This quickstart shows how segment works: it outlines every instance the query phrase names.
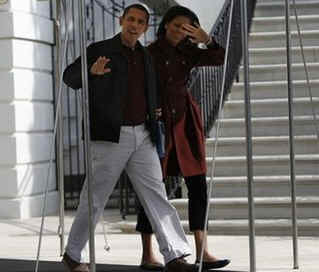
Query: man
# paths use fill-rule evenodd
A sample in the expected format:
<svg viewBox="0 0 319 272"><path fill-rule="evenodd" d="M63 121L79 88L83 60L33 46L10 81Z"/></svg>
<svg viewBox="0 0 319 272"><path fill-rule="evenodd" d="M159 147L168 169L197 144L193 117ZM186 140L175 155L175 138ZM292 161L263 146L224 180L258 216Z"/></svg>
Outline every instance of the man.
<svg viewBox="0 0 319 272"><path fill-rule="evenodd" d="M191 272L196 271L196 266L185 262L184 257L190 254L190 249L175 209L171 206L166 197L165 189L162 179L161 167L155 146L155 135L154 127L156 116L156 81L150 56L137 40L148 28L149 13L145 7L137 3L126 8L119 22L123 31L111 39L91 44L87 50L89 77L89 100L92 161L92 187L94 227L96 225L107 201L121 173L125 169L142 204L149 218L156 235L168 272ZM81 193L80 203L70 233L64 256L62 261L70 272L89 272L87 264L81 262L81 252L88 240L88 213L87 184L85 183ZM75 62L66 68L63 77L64 82L73 89L81 88L81 61L79 57Z"/></svg>

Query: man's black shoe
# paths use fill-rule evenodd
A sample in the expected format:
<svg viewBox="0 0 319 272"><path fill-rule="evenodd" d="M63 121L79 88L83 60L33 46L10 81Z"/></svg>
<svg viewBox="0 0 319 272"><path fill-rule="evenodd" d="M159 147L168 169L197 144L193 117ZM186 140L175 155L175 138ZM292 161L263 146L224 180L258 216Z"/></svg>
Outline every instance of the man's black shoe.
<svg viewBox="0 0 319 272"><path fill-rule="evenodd" d="M89 268L87 264L83 263L79 263L70 258L65 252L63 256L62 262L65 266L67 268L68 272L89 272Z"/></svg>

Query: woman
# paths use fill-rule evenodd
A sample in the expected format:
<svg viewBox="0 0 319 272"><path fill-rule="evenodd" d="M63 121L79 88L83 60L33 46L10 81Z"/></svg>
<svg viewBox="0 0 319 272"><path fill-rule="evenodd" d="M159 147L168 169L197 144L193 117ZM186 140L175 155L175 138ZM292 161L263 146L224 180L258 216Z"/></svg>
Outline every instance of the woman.
<svg viewBox="0 0 319 272"><path fill-rule="evenodd" d="M205 217L207 201L206 166L205 155L205 138L199 108L187 89L187 84L192 67L202 66L223 65L225 50L216 43L200 26L198 17L188 8L181 6L174 6L167 11L160 24L157 34L157 40L148 47L154 59L158 78L159 95L161 100L162 118L165 124L166 136L165 156L162 160L163 177L183 175L188 190L189 206L189 228L194 234L196 249L196 262L200 260L201 249L204 245L203 269L221 268L229 264L229 260L220 260L209 253L207 245L207 238L204 234ZM147 270L161 270L161 265L156 259L152 250L151 237L152 230L145 214L142 209L138 216L137 231L142 233L143 253L141 267ZM199 42L205 44L207 48L203 49L198 47Z"/></svg>

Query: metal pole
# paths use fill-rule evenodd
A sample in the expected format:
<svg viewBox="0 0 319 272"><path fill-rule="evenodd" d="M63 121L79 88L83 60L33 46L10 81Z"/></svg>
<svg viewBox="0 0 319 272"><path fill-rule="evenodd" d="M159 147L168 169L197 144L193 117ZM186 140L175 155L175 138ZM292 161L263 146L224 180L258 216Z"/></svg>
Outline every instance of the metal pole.
<svg viewBox="0 0 319 272"><path fill-rule="evenodd" d="M295 171L295 164L294 141L294 135L293 112L293 96L292 89L291 66L291 46L290 23L290 5L289 0L285 0L285 10L286 32L286 38L287 60L287 73L288 95L289 122L289 134L290 156L290 172L291 190L292 212L292 223L293 245L294 265L294 269L298 269L299 265L298 264L298 248L297 235L298 235L296 215L296 202Z"/></svg>
<svg viewBox="0 0 319 272"><path fill-rule="evenodd" d="M253 170L252 147L252 140L251 117L250 92L249 67L248 40L247 8L247 0L240 1L241 5L241 21L242 43L242 55L244 66L244 75L245 97L245 114L246 130L247 162L247 170L248 192L249 216L249 238L250 260L250 272L256 272L256 263L255 236L254 213L253 183Z"/></svg>
<svg viewBox="0 0 319 272"><path fill-rule="evenodd" d="M61 99L59 110L56 114L58 119L57 128L57 137L56 141L57 147L57 155L58 165L57 169L58 185L60 202L59 205L59 222L58 233L60 240L60 254L62 257L64 250L64 175L63 152L63 129L62 106L62 101ZM62 60L63 54L61 54L61 4L61 0L56 0L56 21L55 28L56 50L56 59L55 86L56 100L58 100L58 95L60 88L60 81L62 64Z"/></svg>
<svg viewBox="0 0 319 272"><path fill-rule="evenodd" d="M87 40L86 35L86 27L85 4L85 0L81 0L79 4L79 14L80 36L80 45L82 65L82 80L83 102L83 109L84 127L85 143L84 141L85 151L86 173L86 179L88 191L88 198L89 214L88 218L89 230L89 241L90 263L90 272L96 272L95 255L94 227L93 220L93 201L91 189L92 183L91 159L90 142L90 130L89 113L88 90L88 80L87 63L86 44Z"/></svg>
<svg viewBox="0 0 319 272"><path fill-rule="evenodd" d="M43 230L44 228L45 214L47 202L47 198L50 178L51 178L51 167L53 163L53 159L55 147L54 141L56 138L58 130L58 120L59 118L57 114L56 115L54 123L54 127L51 147L50 150L48 173L47 173L45 189L45 193L42 210L41 224L40 229L38 245L37 252L36 263L35 268L35 272L38 272L40 259L40 255L42 242ZM55 85L59 86L58 91L56 105L56 113L60 112L61 102L61 97L62 89L61 91L62 82L62 78L63 77L59 76L57 78L59 82ZM65 45L61 48L63 48L61 56L61 58L59 57L61 61L61 68L63 65L63 61L66 57L66 52L68 37L67 33L66 31L65 40Z"/></svg>
<svg viewBox="0 0 319 272"><path fill-rule="evenodd" d="M224 97L225 89L226 78L226 74L228 62L230 43L231 29L233 16L234 6L234 0L230 0L231 2L231 6L229 16L229 22L227 34L226 48L225 53L225 58L223 68L223 73L221 93L219 106L218 113L218 118L222 119L222 109ZM219 136L220 122L217 120L214 149L212 158L212 162L210 174L210 179L209 183L208 196L206 206L205 222L204 231L204 236L208 235L207 234L210 204L211 194L212 196L213 179L215 171L215 158L217 151L218 138ZM201 272L202 270L203 259L204 251L206 244L206 239L204 239L204 243L201 249L199 268L198 271Z"/></svg>

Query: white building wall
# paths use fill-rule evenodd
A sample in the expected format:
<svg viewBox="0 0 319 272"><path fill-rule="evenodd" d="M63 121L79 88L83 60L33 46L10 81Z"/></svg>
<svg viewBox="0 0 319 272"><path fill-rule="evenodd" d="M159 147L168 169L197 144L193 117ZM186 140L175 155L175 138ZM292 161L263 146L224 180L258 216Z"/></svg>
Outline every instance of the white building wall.
<svg viewBox="0 0 319 272"><path fill-rule="evenodd" d="M39 216L41 213L48 170L49 155L52 137L53 122L52 46L54 42L53 23L51 19L49 1L39 2L35 0L8 0L0 5L0 116L0 187L0 218L26 218L32 216ZM53 164L53 173L49 182L49 190L47 206L47 214L55 212L58 206L58 195L56 189L55 168Z"/></svg>

